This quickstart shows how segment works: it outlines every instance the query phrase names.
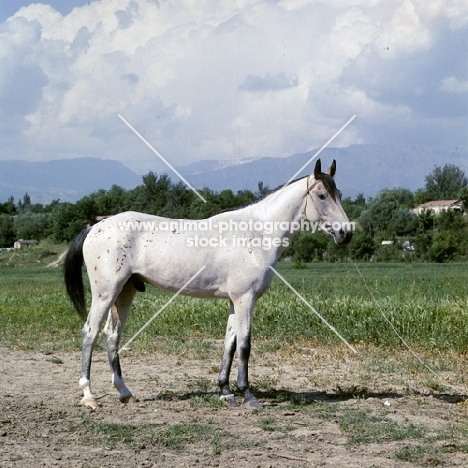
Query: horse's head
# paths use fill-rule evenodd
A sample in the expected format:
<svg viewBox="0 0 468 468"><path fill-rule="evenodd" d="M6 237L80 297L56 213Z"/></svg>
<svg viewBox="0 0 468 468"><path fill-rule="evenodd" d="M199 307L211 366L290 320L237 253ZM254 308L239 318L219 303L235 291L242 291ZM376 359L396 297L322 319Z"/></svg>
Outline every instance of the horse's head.
<svg viewBox="0 0 468 468"><path fill-rule="evenodd" d="M314 181L310 180L312 176L307 177L307 187L306 204L304 210L304 214L309 221L319 221L321 230L333 236L336 244L348 244L352 237L352 225L349 220L341 205L341 193L337 188L334 180L334 176L336 171L336 161L334 160L329 169L324 173L321 170L321 162L319 158L316 163L313 176Z"/></svg>

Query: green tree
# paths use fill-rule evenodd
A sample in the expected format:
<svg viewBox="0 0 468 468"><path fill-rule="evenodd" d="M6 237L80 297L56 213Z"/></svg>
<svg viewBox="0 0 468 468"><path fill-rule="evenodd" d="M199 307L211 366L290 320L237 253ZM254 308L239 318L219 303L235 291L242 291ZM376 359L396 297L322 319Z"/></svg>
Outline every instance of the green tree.
<svg viewBox="0 0 468 468"><path fill-rule="evenodd" d="M418 219L416 215L412 212L405 208L401 209L396 210L393 214L391 222L389 225L389 232L397 236L401 236L410 235L416 232L418 228Z"/></svg>
<svg viewBox="0 0 468 468"><path fill-rule="evenodd" d="M68 242L74 239L78 234L86 225L86 220L80 217L80 212L76 205L65 202L56 205L51 214L52 221L50 224L50 228L49 232L53 239L59 242L67 241Z"/></svg>
<svg viewBox="0 0 468 468"><path fill-rule="evenodd" d="M167 174L163 174L159 177L156 173L150 172L147 175L143 176L143 190L140 195L144 197L144 200L139 200L143 207L143 209L146 213L163 216L165 215L165 209L167 202L167 196L172 185L172 182Z"/></svg>
<svg viewBox="0 0 468 468"><path fill-rule="evenodd" d="M449 262L455 260L459 256L460 252L460 247L459 240L453 233L449 232L439 232L434 235L434 238L432 243L428 250L429 258L434 261L440 263L445 262Z"/></svg>
<svg viewBox="0 0 468 468"><path fill-rule="evenodd" d="M432 201L430 194L427 193L424 189L420 188L414 192L414 201L416 206L419 205Z"/></svg>
<svg viewBox="0 0 468 468"><path fill-rule="evenodd" d="M350 250L352 258L356 259L360 259L369 260L371 256L375 253L376 247L375 243L372 237L366 232L362 230L356 230L353 235L352 240L350 244Z"/></svg>
<svg viewBox="0 0 468 468"><path fill-rule="evenodd" d="M239 190L235 196L237 205L235 206L241 206L249 204L255 201L259 197L255 194L249 190ZM266 187L266 190L268 194L268 187Z"/></svg>
<svg viewBox="0 0 468 468"><path fill-rule="evenodd" d="M16 239L14 228L14 217L6 214L0 214L0 248L5 248L12 247Z"/></svg>
<svg viewBox="0 0 468 468"><path fill-rule="evenodd" d="M60 205L60 201L59 199L55 199L49 204L44 206L44 212L47 213L51 213L55 208L59 203Z"/></svg>
<svg viewBox="0 0 468 468"><path fill-rule="evenodd" d="M456 236L459 232L461 234L467 226L466 219L459 211L451 210L446 211L442 211L436 218L436 226L438 231L447 232L453 232Z"/></svg>
<svg viewBox="0 0 468 468"><path fill-rule="evenodd" d="M400 207L409 209L414 208L415 205L414 196L410 189L402 188L396 188L391 190L391 191L395 196L399 203Z"/></svg>
<svg viewBox="0 0 468 468"><path fill-rule="evenodd" d="M140 212L144 212L147 202L144 191L144 185L139 185L132 189L127 191L126 196L126 205L128 210L136 211Z"/></svg>
<svg viewBox="0 0 468 468"><path fill-rule="evenodd" d="M416 258L420 260L425 260L427 259L432 260L428 257L428 253L433 241L433 233L422 232L410 238L410 243L414 246Z"/></svg>
<svg viewBox="0 0 468 468"><path fill-rule="evenodd" d="M80 218L84 219L90 224L94 224L96 221L96 217L100 215L99 210L98 204L95 197L92 195L88 195L77 201L75 205L79 213Z"/></svg>
<svg viewBox="0 0 468 468"><path fill-rule="evenodd" d="M8 200L7 202L0 204L0 214L4 214L13 215L17 213L17 208L14 202L14 198L11 196Z"/></svg>
<svg viewBox="0 0 468 468"><path fill-rule="evenodd" d="M50 215L42 213L35 213L27 211L24 213L20 214L15 217L14 223L15 237L18 239L35 239L40 240L45 237L49 225Z"/></svg>
<svg viewBox="0 0 468 468"><path fill-rule="evenodd" d="M189 215L189 208L193 198L196 196L193 191L187 188L183 182L179 182L172 185L166 196L166 205L164 209L164 212L166 216L174 218L187 218Z"/></svg>
<svg viewBox="0 0 468 468"><path fill-rule="evenodd" d="M29 211L31 207L31 199L28 193L26 192L23 197L23 200L20 199L18 202L18 211L20 212Z"/></svg>
<svg viewBox="0 0 468 468"><path fill-rule="evenodd" d="M328 240L326 234L318 231L314 233L306 231L297 234L290 245L284 253L284 257L291 256L294 261L299 263L306 262L310 262L315 260L322 261L324 254L326 251Z"/></svg>
<svg viewBox="0 0 468 468"><path fill-rule="evenodd" d="M266 195L269 191L270 190L268 186L264 185L263 181L258 181L257 186L257 191L255 195L257 196L257 198L261 197Z"/></svg>
<svg viewBox="0 0 468 468"><path fill-rule="evenodd" d="M464 212L468 211L468 186L466 186L461 188L458 194L458 196L457 198L463 202L463 209L466 211Z"/></svg>
<svg viewBox="0 0 468 468"><path fill-rule="evenodd" d="M427 231L434 228L435 224L435 219L433 211L430 209L423 209L418 213L417 218L419 226L420 231L423 232Z"/></svg>
<svg viewBox="0 0 468 468"><path fill-rule="evenodd" d="M431 200L441 200L456 199L461 189L468 186L468 179L463 171L459 167L452 164L446 164L442 167L436 166L432 172L425 177L425 192Z"/></svg>
<svg viewBox="0 0 468 468"><path fill-rule="evenodd" d="M206 203L202 201L199 197L194 197L192 202L190 206L189 214L191 218L198 219L204 219L211 216L215 215L221 211L221 205L218 194L212 190L205 187L198 192L203 196L206 201Z"/></svg>
<svg viewBox="0 0 468 468"><path fill-rule="evenodd" d="M358 219L362 212L366 207L366 202L363 194L359 193L354 201L349 197L342 200L342 206L345 212L350 220L354 220Z"/></svg>
<svg viewBox="0 0 468 468"><path fill-rule="evenodd" d="M362 212L360 217L359 222L364 232L368 235L372 236L379 233L384 237L388 237L394 234L392 227L393 219L400 207L398 200L394 193L390 190L382 190L369 204L367 209Z"/></svg>

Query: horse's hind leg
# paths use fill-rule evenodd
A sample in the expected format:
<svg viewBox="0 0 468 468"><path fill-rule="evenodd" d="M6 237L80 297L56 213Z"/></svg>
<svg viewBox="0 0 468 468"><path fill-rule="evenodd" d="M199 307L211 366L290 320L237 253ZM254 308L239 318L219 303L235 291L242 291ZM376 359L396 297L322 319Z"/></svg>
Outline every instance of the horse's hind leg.
<svg viewBox="0 0 468 468"><path fill-rule="evenodd" d="M136 401L131 392L126 386L123 379L120 365L120 361L118 352L121 336L123 326L129 314L132 302L137 291L133 283L129 280L124 286L117 298L109 313L108 318L103 333L105 339L112 376L112 382L114 386L119 392L119 400L123 403L131 403Z"/></svg>
<svg viewBox="0 0 468 468"><path fill-rule="evenodd" d="M82 405L87 406L95 410L98 406L95 398L91 390L91 383L90 378L92 354L103 321L105 316L108 312L113 301L110 297L106 301L101 298L96 299L93 295L93 298L89 314L82 330L82 338L83 342L82 349L82 369L79 384L83 392L83 397L81 401Z"/></svg>

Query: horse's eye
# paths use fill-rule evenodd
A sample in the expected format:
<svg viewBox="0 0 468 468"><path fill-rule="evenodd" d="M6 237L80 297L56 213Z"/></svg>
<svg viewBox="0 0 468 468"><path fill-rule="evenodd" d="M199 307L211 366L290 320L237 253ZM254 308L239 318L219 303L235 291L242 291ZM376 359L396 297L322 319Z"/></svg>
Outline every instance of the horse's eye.
<svg viewBox="0 0 468 468"><path fill-rule="evenodd" d="M320 200L324 200L326 199L326 195L322 193L318 195L318 196Z"/></svg>

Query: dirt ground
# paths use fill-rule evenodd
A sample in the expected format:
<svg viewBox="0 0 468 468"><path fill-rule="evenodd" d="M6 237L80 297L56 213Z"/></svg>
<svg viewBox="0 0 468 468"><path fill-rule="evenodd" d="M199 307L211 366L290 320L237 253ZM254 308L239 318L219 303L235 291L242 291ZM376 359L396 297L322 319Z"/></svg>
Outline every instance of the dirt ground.
<svg viewBox="0 0 468 468"><path fill-rule="evenodd" d="M332 354L326 347L289 355L274 353L254 354L251 360L251 382L265 409L253 412L242 408L230 409L220 404L215 383L222 345L216 342L209 358L158 353L140 354L132 351L122 356L122 365L127 384L140 402L130 405L120 404L112 387L105 352L95 352L92 373L94 393L99 397L100 407L95 412L78 405L81 396L78 385L80 354L76 352L43 353L20 350L1 349L2 402L0 412L0 466L4 468L49 466L84 467L291 467L314 466L359 467L468 466L468 414L464 396L468 388L434 390L435 384L416 376L406 379L400 369L380 372L377 358L355 357L343 350ZM443 377L449 381L456 378L449 373Z"/></svg>

